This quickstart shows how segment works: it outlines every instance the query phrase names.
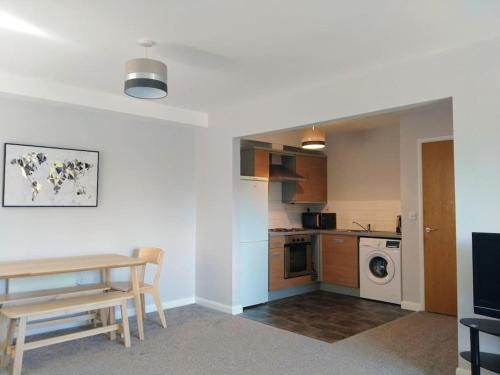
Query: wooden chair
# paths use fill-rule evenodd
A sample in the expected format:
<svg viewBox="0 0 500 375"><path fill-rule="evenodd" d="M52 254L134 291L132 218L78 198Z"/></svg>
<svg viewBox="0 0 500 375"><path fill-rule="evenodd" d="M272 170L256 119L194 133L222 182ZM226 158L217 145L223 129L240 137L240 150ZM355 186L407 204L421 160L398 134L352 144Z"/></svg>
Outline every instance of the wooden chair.
<svg viewBox="0 0 500 375"><path fill-rule="evenodd" d="M160 277L161 273L164 255L164 250L157 248L140 248L137 254L137 258L146 259L148 264L152 264L156 265L156 270L154 275L152 284L145 283L146 268L146 264L139 268L139 278L143 317L146 318L145 311L145 294L151 294L157 309L162 326L166 329L167 325L166 320L161 301L159 290ZM116 290L128 292L132 291L132 285L128 282L112 282L110 286L112 290ZM110 315L114 315L112 311Z"/></svg>

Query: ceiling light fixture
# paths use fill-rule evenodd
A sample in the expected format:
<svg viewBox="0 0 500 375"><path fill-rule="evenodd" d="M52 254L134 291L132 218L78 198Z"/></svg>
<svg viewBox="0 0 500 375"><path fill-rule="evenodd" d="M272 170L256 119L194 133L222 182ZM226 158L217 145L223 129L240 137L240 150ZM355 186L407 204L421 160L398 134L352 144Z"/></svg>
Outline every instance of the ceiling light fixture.
<svg viewBox="0 0 500 375"><path fill-rule="evenodd" d="M305 131L302 138L302 148L307 149L314 150L323 149L326 143L325 140L325 132L321 129L316 128L313 125L312 128Z"/></svg>
<svg viewBox="0 0 500 375"><path fill-rule="evenodd" d="M145 58L138 58L127 61L125 67L125 75L124 92L131 97L143 99L159 99L167 96L168 91L167 80L167 66L160 61L148 58L148 49L156 43L150 40L139 40L137 43L145 48Z"/></svg>

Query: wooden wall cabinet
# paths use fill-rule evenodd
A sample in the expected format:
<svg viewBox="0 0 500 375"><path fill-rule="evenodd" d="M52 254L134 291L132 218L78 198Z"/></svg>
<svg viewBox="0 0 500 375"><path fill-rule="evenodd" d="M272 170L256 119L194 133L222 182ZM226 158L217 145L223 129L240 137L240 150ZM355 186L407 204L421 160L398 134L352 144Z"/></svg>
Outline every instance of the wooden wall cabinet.
<svg viewBox="0 0 500 375"><path fill-rule="evenodd" d="M295 172L306 179L302 181L288 182L283 182L282 197L283 202L290 203L327 203L327 159L322 157L297 155L294 159L295 165Z"/></svg>
<svg viewBox="0 0 500 375"><path fill-rule="evenodd" d="M322 281L326 283L330 283L353 288L359 288L358 240L356 236L345 236L322 234L322 272L323 274Z"/></svg>
<svg viewBox="0 0 500 375"><path fill-rule="evenodd" d="M240 157L240 173L242 176L269 177L270 156L270 152L266 150L258 149L250 149L246 150L242 150Z"/></svg>

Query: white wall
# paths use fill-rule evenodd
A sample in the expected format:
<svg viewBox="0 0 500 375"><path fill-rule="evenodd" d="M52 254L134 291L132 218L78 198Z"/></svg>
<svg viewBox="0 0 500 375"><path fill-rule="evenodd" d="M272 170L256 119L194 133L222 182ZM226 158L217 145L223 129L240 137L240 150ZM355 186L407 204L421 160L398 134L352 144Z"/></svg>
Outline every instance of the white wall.
<svg viewBox="0 0 500 375"><path fill-rule="evenodd" d="M420 306L424 303L422 269L422 235L420 230L418 217L420 208L419 197L420 192L419 177L419 140L453 135L453 116L451 99L439 104L440 105L427 106L419 110L413 110L401 115L400 126L401 139L400 143L401 169L401 191L403 242L402 264L403 270L403 300Z"/></svg>
<svg viewBox="0 0 500 375"><path fill-rule="evenodd" d="M368 130L363 130L329 135L327 139L328 175L328 210L337 213L337 228L355 228L353 221L357 221L364 225L370 224L373 230L380 230L395 231L396 225L396 217L400 212L400 204L399 127L397 123Z"/></svg>
<svg viewBox="0 0 500 375"><path fill-rule="evenodd" d="M234 152L234 137L287 128L301 124L309 124L444 98L453 97L453 117L455 148L458 278L458 317L473 316L472 294L471 231L500 232L500 223L497 219L499 210L500 172L497 166L500 155L500 148L497 144L500 137L498 95L500 91L500 76L497 62L500 58L497 38L474 45L436 52L423 57L398 61L388 66L379 66L341 77L323 77L321 81L298 88L257 98L209 113L210 132L200 132L198 144L205 157L202 163L198 208L206 213L198 215L197 260L197 295L229 305L238 303L238 268L232 260L238 256L232 250L237 242L233 230L235 211L233 188L239 165L239 154ZM487 351L499 352L500 339L487 338L482 341L482 348ZM468 332L464 327L459 327L459 349L464 350L468 345ZM213 265L218 265L215 273Z"/></svg>
<svg viewBox="0 0 500 375"><path fill-rule="evenodd" d="M0 143L9 142L95 150L100 151L99 204L97 208L0 208L0 260L28 259L101 253L117 253L129 255L136 248L142 246L157 246L166 250L165 264L161 282L162 299L168 306L193 300L194 295L195 199L195 168L194 130L190 128L177 128L135 117L45 102L9 97L0 97ZM22 283L24 288L35 288L40 286L39 282L26 280ZM95 274L83 274L77 279L87 281L94 278ZM57 276L56 280L75 281L73 277ZM54 281L45 281L47 285L55 285ZM128 277L125 272L114 276Z"/></svg>
<svg viewBox="0 0 500 375"><path fill-rule="evenodd" d="M329 200L355 201L360 200L400 200L399 146L400 140L399 126L397 124L373 129L331 135L327 139L328 147L327 151L328 163L328 194Z"/></svg>

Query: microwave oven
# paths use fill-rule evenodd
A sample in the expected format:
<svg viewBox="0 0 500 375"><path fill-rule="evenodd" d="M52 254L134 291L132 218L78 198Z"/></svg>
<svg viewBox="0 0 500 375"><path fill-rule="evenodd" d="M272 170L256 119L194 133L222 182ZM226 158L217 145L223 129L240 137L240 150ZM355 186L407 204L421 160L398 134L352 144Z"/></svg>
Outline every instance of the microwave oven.
<svg viewBox="0 0 500 375"><path fill-rule="evenodd" d="M336 229L336 213L318 213L306 212L302 214L302 224L303 228L312 229Z"/></svg>

